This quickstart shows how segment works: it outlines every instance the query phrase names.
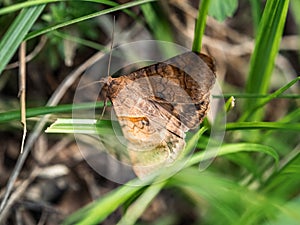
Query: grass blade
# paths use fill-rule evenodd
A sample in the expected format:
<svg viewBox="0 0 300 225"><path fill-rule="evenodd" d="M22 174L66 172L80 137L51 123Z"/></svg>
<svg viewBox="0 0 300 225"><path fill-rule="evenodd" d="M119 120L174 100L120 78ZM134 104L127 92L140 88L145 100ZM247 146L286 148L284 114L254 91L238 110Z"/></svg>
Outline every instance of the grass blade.
<svg viewBox="0 0 300 225"><path fill-rule="evenodd" d="M249 129L247 130L254 129L277 129L295 131L300 131L300 123L291 123L273 122L237 122L233 123L227 123L226 128L226 130L240 130Z"/></svg>
<svg viewBox="0 0 300 225"><path fill-rule="evenodd" d="M255 34L256 33L258 28L261 17L261 11L262 13L261 6L261 1L259 0L250 0L251 7L251 11L253 19L253 25Z"/></svg>
<svg viewBox="0 0 300 225"><path fill-rule="evenodd" d="M24 38L35 22L43 10L45 6L46 5L37 5L39 6L35 6L22 10L4 35L0 42L0 75L7 64L15 53L20 44L24 39Z"/></svg>
<svg viewBox="0 0 300 225"><path fill-rule="evenodd" d="M19 3L14 4L0 9L0 15L8 14L9 13L26 8L43 4L53 3L60 2L64 2L69 0L36 0L34 1L27 1ZM119 4L115 2L107 0L79 0L77 1L88 2L92 2L105 4L111 6L115 6Z"/></svg>
<svg viewBox="0 0 300 225"><path fill-rule="evenodd" d="M198 15L195 27L194 38L192 50L195 52L201 52L202 42L202 38L204 34L206 23L206 19L208 12L210 0L204 0L199 3Z"/></svg>
<svg viewBox="0 0 300 225"><path fill-rule="evenodd" d="M281 95L281 94L287 90L297 82L300 80L300 77L297 77L297 78L293 80L279 89L273 93L269 95L265 98L259 101L259 104L258 104L253 108L247 111L243 114L239 120L242 121L244 121L248 119L251 115L255 113L255 111L261 108L269 102L274 99Z"/></svg>
<svg viewBox="0 0 300 225"><path fill-rule="evenodd" d="M236 144L228 144L221 146L218 152L217 156L223 156L229 154L243 152L261 152L269 155L273 157L276 162L278 162L278 155L274 149L268 146L259 144L249 143L240 143ZM210 159L211 155L211 154L203 152L201 152L193 155L191 159L187 164L187 166L191 166L192 165L200 162L201 161ZM214 152L211 156L215 156ZM209 151L212 152L214 151Z"/></svg>
<svg viewBox="0 0 300 225"><path fill-rule="evenodd" d="M247 82L246 89L246 93L255 93L262 94L266 93L268 89L276 55L277 55L287 13L289 2L289 0L268 0L261 20L256 39L255 47L250 63L250 69ZM259 110L249 117L249 121L257 121L261 120L263 114L263 110ZM249 99L246 103L247 108L246 112L247 114L248 109L251 110L258 104L262 101L255 99L256 100Z"/></svg>
<svg viewBox="0 0 300 225"><path fill-rule="evenodd" d="M135 224L138 219L146 209L147 207L165 185L167 181L163 181L154 184L147 188L143 193L134 203L130 205L125 214L122 218L118 223L117 225L131 225Z"/></svg>
<svg viewBox="0 0 300 225"><path fill-rule="evenodd" d="M54 25L35 31L28 34L25 38L25 40L28 40L41 35L57 29L71 25L77 23L90 19L103 15L111 13L117 11L121 10L140 5L154 1L156 0L139 0L137 1L129 2L124 4L113 7L94 13L80 17L73 19Z"/></svg>
<svg viewBox="0 0 300 225"><path fill-rule="evenodd" d="M74 104L70 104L55 106L46 106L42 107L30 108L26 109L26 118L48 114L58 113L65 112L72 112L72 110L81 110L95 108L99 108L103 107L103 102L99 102L95 104L94 102L90 103ZM16 110L12 111L4 112L0 113L0 123L4 123L6 122L20 120L20 110Z"/></svg>
<svg viewBox="0 0 300 225"><path fill-rule="evenodd" d="M77 225L83 224L81 225L87 224L91 225L94 224L98 224L102 221L122 204L126 201L136 193L143 187L141 186L133 187L129 185L124 185L119 188L111 192L104 197L93 203L87 206L76 212L65 220L62 224L64 225L79 224Z"/></svg>

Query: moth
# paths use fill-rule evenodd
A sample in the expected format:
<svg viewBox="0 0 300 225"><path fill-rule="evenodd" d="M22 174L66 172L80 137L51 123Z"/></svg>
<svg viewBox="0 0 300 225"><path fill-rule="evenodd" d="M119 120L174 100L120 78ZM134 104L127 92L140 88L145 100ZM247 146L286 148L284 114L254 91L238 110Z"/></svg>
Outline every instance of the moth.
<svg viewBox="0 0 300 225"><path fill-rule="evenodd" d="M206 115L209 108L210 91L214 84L216 79L214 62L211 57L200 53L187 52L168 59L168 60L144 67L133 72L116 78L108 77L107 81L104 87L106 94L106 98L110 100L113 106L116 115L124 136L127 141L127 149L135 173L140 179L153 172L173 164L180 155L186 144L185 138L187 131L197 128L203 120Z"/></svg>

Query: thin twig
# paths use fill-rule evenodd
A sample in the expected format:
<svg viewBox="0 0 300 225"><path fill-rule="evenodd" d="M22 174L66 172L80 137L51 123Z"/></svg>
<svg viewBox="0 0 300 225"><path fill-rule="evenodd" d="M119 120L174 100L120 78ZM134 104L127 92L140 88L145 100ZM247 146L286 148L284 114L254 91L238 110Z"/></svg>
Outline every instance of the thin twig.
<svg viewBox="0 0 300 225"><path fill-rule="evenodd" d="M26 55L26 42L22 42L20 47L19 56L20 63L19 72L19 92L21 112L21 122L23 126L23 133L20 152L22 155L27 132L26 119L26 63L25 59Z"/></svg>

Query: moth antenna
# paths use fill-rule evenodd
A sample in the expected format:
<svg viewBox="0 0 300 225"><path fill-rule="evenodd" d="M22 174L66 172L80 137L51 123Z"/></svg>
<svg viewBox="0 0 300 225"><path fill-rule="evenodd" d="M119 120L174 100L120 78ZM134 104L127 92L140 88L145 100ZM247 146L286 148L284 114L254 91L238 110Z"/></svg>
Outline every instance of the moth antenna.
<svg viewBox="0 0 300 225"><path fill-rule="evenodd" d="M113 18L113 28L111 38L110 52L108 64L108 69L107 76L111 75L110 74L111 61L112 55L112 51L114 43L114 39L115 25L115 15Z"/></svg>
<svg viewBox="0 0 300 225"><path fill-rule="evenodd" d="M103 103L103 108L100 118L100 120L102 120L107 106L107 98L105 95L104 105Z"/></svg>
<svg viewBox="0 0 300 225"><path fill-rule="evenodd" d="M112 51L114 43L114 39L115 25L115 16L113 16L113 26L111 38L110 53L109 55L108 66L107 76L109 77L110 75L110 71L112 56ZM105 95L105 98L103 108L100 119L101 121L103 117L107 106L107 98Z"/></svg>

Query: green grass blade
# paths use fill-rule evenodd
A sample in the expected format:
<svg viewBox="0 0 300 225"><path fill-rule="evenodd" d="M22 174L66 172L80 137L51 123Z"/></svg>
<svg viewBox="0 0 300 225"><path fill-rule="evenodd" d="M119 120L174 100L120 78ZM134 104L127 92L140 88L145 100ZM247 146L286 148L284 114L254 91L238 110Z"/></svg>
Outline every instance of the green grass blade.
<svg viewBox="0 0 300 225"><path fill-rule="evenodd" d="M299 176L300 178L300 151L298 146L298 152L286 162L284 166L279 170L271 176L269 178L265 183L264 188L263 186L263 191L267 193L271 193L282 197L285 198L292 197L290 196L294 194L292 193L297 193L299 189L300 181Z"/></svg>
<svg viewBox="0 0 300 225"><path fill-rule="evenodd" d="M273 93L269 95L265 98L259 101L259 104L258 104L253 108L247 111L243 114L239 120L241 121L245 121L246 120L259 109L261 108L269 102L274 99L281 95L281 94L287 90L297 82L300 80L300 77L297 77L297 78L293 80L279 89Z"/></svg>
<svg viewBox="0 0 300 225"><path fill-rule="evenodd" d="M8 14L9 13L20 10L24 8L32 7L33 6L37 6L42 4L46 4L60 2L65 2L70 0L36 0L34 1L27 1L19 3L14 4L0 9L0 15ZM115 2L107 0L76 0L78 1L87 2L91 2L100 3L112 6L115 6L119 4Z"/></svg>
<svg viewBox="0 0 300 225"><path fill-rule="evenodd" d="M234 123L227 123L226 128L227 131L232 130L241 130L260 129L277 129L293 131L300 131L300 123L291 123L273 122L236 122Z"/></svg>
<svg viewBox="0 0 300 225"><path fill-rule="evenodd" d="M37 6L34 6L30 8L27 8L21 11L17 17L13 22L7 31L2 38L0 42L0 75L7 64L13 56L26 35L33 25L43 10L45 6L46 5L41 5Z"/></svg>
<svg viewBox="0 0 300 225"><path fill-rule="evenodd" d="M250 0L251 7L251 11L253 20L253 25L255 33L256 33L259 26L260 21L261 17L261 11L262 13L261 5L261 1L259 0Z"/></svg>
<svg viewBox="0 0 300 225"><path fill-rule="evenodd" d="M63 22L55 25L49 26L45 28L29 33L25 38L25 40L28 40L41 35L57 29L71 25L77 23L90 19L103 15L111 13L117 11L122 10L136 6L151 2L157 0L140 0L136 1L130 2L124 4L113 7L94 13L80 17Z"/></svg>
<svg viewBox="0 0 300 225"><path fill-rule="evenodd" d="M36 6L43 4L52 3L57 2L64 1L66 0L36 0L34 1L27 1L19 3L14 4L0 9L0 15L2 15L10 13L26 8Z"/></svg>
<svg viewBox="0 0 300 225"><path fill-rule="evenodd" d="M107 120L82 119L64 119L58 118L51 126L47 128L45 132L48 133L54 133L75 134L96 134L105 136L110 135L115 135L114 131L111 124L111 121Z"/></svg>
<svg viewBox="0 0 300 225"><path fill-rule="evenodd" d="M82 119L63 119L59 118L45 130L46 133L50 133L71 134L90 134L99 135L104 140L108 139L109 136L115 137L116 134L114 129L110 120L104 120Z"/></svg>
<svg viewBox="0 0 300 225"><path fill-rule="evenodd" d="M296 109L285 116L279 121L285 123L290 122L296 122L300 120L300 108L298 108Z"/></svg>
<svg viewBox="0 0 300 225"><path fill-rule="evenodd" d="M224 93L226 94L218 95L214 95L211 97L216 98L230 98L232 96L236 99L252 98L253 99L263 98L267 98L271 95L269 94L259 94L241 93ZM297 99L300 98L300 95L298 94L281 94L275 97L278 98L293 99Z"/></svg>
<svg viewBox="0 0 300 225"><path fill-rule="evenodd" d="M72 110L82 110L86 109L99 108L103 107L103 102L99 102L97 103L92 102L92 103L73 104L69 104L56 106L48 106L42 107L30 108L26 109L26 118L28 118L41 115L57 113L66 112L72 112ZM0 113L0 123L4 123L6 122L20 120L20 110L14 110L16 111L12 111L4 112Z"/></svg>
<svg viewBox="0 0 300 225"><path fill-rule="evenodd" d="M275 58L278 52L279 47L287 13L289 2L289 0L268 0L266 4L264 12L261 20L256 39L254 51L250 63L250 69L247 82L246 89L246 93L254 93L263 94L267 92L268 90L271 76L274 65ZM260 104L260 101L256 99L254 100L249 99L246 103L247 109L252 110L258 104ZM255 112L249 119L251 121L260 121L263 115L263 111L261 110Z"/></svg>
<svg viewBox="0 0 300 225"><path fill-rule="evenodd" d="M118 225L131 225L135 224L138 219L143 213L151 202L157 195L165 185L167 181L163 181L154 184L147 188L141 195L134 203L130 205L125 214L122 218L117 224Z"/></svg>
<svg viewBox="0 0 300 225"><path fill-rule="evenodd" d="M235 153L244 152L259 152L267 154L273 157L276 162L277 163L279 159L278 155L274 149L268 146L259 144L249 143L238 143L236 144L226 144L221 146L218 150L218 152L217 157ZM216 155L214 151L209 151L213 154L203 152L197 153L193 155L191 159L187 164L187 166L190 166L198 163L201 161L210 159L210 157L215 157L215 154Z"/></svg>
<svg viewBox="0 0 300 225"><path fill-rule="evenodd" d="M116 189L105 196L101 198L97 201L81 209L70 216L61 224L66 225L71 225L75 224L80 225L84 225L88 224L90 225L94 224L98 224L102 221L121 205L136 193L143 187L139 186L134 187L129 185L124 185L117 189Z"/></svg>
<svg viewBox="0 0 300 225"><path fill-rule="evenodd" d="M195 27L194 37L192 50L195 52L201 52L202 42L202 38L204 34L206 24L206 20L208 12L210 1L211 0L202 0L199 4L198 15Z"/></svg>

